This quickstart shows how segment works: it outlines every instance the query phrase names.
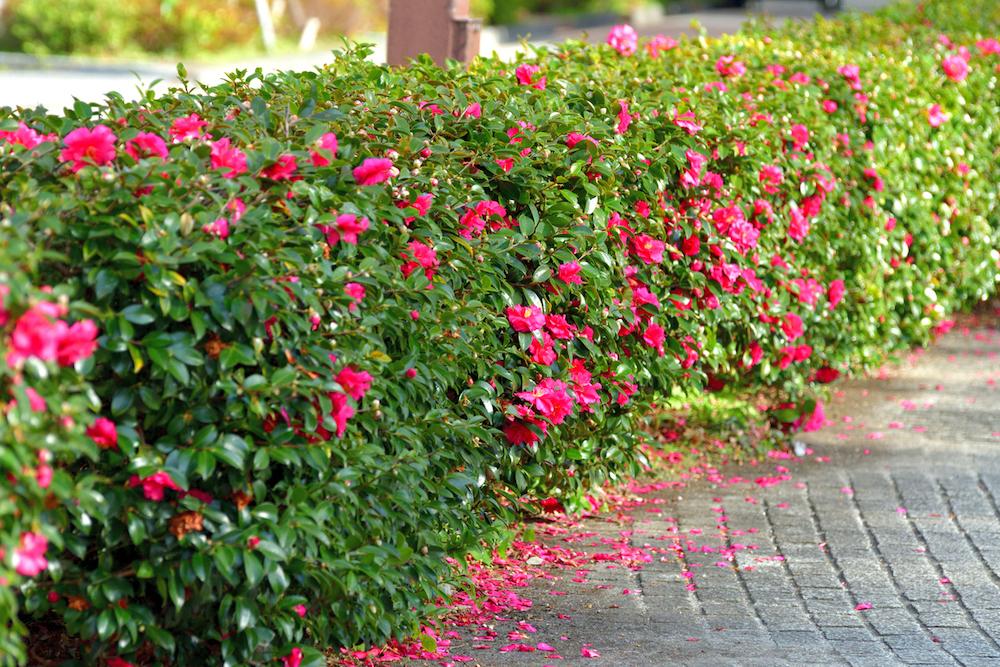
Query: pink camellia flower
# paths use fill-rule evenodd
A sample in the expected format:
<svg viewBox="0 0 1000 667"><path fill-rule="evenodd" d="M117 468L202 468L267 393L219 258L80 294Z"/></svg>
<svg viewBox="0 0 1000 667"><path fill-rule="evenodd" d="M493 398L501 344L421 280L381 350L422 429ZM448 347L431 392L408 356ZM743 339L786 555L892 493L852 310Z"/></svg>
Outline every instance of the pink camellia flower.
<svg viewBox="0 0 1000 667"><path fill-rule="evenodd" d="M546 76L536 77L541 71L541 67L537 65L522 64L516 68L515 75L520 85L532 87L543 91L546 87Z"/></svg>
<svg viewBox="0 0 1000 667"><path fill-rule="evenodd" d="M108 164L114 160L117 154L115 145L117 138L109 128L103 125L97 125L93 129L85 128L78 128L68 133L64 139L65 148L60 152L60 160L72 163L70 168L75 174L87 165L102 166Z"/></svg>
<svg viewBox="0 0 1000 667"><path fill-rule="evenodd" d="M292 609L296 614L300 616L300 618L304 618L307 613L307 609L305 605L299 604L292 607Z"/></svg>
<svg viewBox="0 0 1000 667"><path fill-rule="evenodd" d="M113 421L103 417L98 417L91 426L86 429L85 433L89 437L102 449L117 449L118 445L118 437L116 425Z"/></svg>
<svg viewBox="0 0 1000 667"><path fill-rule="evenodd" d="M827 99L822 102L822 106L825 113L832 114L838 110L838 105L836 101Z"/></svg>
<svg viewBox="0 0 1000 667"><path fill-rule="evenodd" d="M612 27L606 39L606 43L616 50L620 55L627 56L631 56L636 52L638 43L638 36L633 27L627 24L620 24Z"/></svg>
<svg viewBox="0 0 1000 667"><path fill-rule="evenodd" d="M501 169L505 173L509 173L513 168L515 162L513 158L498 158L494 161Z"/></svg>
<svg viewBox="0 0 1000 667"><path fill-rule="evenodd" d="M21 532L19 545L14 551L14 567L16 572L22 576L31 577L36 576L45 570L48 564L45 555L48 544L47 539L38 532Z"/></svg>
<svg viewBox="0 0 1000 667"><path fill-rule="evenodd" d="M116 656L111 657L107 658L107 663L106 667L135 667L133 664L121 658Z"/></svg>
<svg viewBox="0 0 1000 667"><path fill-rule="evenodd" d="M225 218L219 218L214 221L206 224L202 226L202 231L207 234L214 236L216 236L221 239L226 239L230 234L230 228L228 220Z"/></svg>
<svg viewBox="0 0 1000 667"><path fill-rule="evenodd" d="M810 225L809 221L799 208L792 208L789 213L790 218L788 235L797 242L802 242L808 234L810 229Z"/></svg>
<svg viewBox="0 0 1000 667"><path fill-rule="evenodd" d="M10 145L20 145L29 150L33 149L45 141L49 141L50 137L39 133L25 124L23 121L19 121L17 130L6 132L0 131L0 139L5 139Z"/></svg>
<svg viewBox="0 0 1000 667"><path fill-rule="evenodd" d="M482 110L481 108L481 104L477 102L469 104L462 113L460 117L465 117L477 119L481 117Z"/></svg>
<svg viewBox="0 0 1000 667"><path fill-rule="evenodd" d="M125 152L137 161L144 158L157 157L165 160L168 156L166 144L162 138L156 134L146 132L140 133L126 143Z"/></svg>
<svg viewBox="0 0 1000 667"><path fill-rule="evenodd" d="M340 371L336 377L337 382L347 394L357 401L361 400L369 390L373 380L372 376L368 373L364 371L358 371L348 365Z"/></svg>
<svg viewBox="0 0 1000 667"><path fill-rule="evenodd" d="M346 244L356 245L358 240L358 236L369 228L369 222L367 218L357 216L353 214L341 214L337 218L331 231L327 233L327 240L332 246L341 240Z"/></svg>
<svg viewBox="0 0 1000 667"><path fill-rule="evenodd" d="M408 252L401 253L405 261L400 267L404 277L408 277L418 268L423 268L426 277L428 281L432 281L439 263L435 249L429 245L423 243L419 241L411 241L408 245Z"/></svg>
<svg viewBox="0 0 1000 667"><path fill-rule="evenodd" d="M969 69L968 64L965 59L958 55L950 55L942 60L941 67L945 75L952 81L959 82L963 80L967 77Z"/></svg>
<svg viewBox="0 0 1000 667"><path fill-rule="evenodd" d="M244 152L232 145L228 137L212 142L210 157L212 169L227 169L223 175L226 178L234 178L247 171L247 158Z"/></svg>
<svg viewBox="0 0 1000 667"><path fill-rule="evenodd" d="M283 663L283 667L300 667L303 659L303 654L301 649L295 646L291 651L289 655L282 658Z"/></svg>
<svg viewBox="0 0 1000 667"><path fill-rule="evenodd" d="M809 133L808 128L801 124L792 125L790 132L795 150L801 151L808 142L809 140Z"/></svg>
<svg viewBox="0 0 1000 667"><path fill-rule="evenodd" d="M133 475L129 480L127 486L131 488L141 485L146 499L157 502L163 501L164 495L164 490L169 489L177 491L181 491L170 475L165 471L159 471L151 475L141 479L137 475Z"/></svg>
<svg viewBox="0 0 1000 667"><path fill-rule="evenodd" d="M664 243L647 235L643 234L635 237L633 241L633 247L636 255L646 264L657 264L663 261L663 254L665 247Z"/></svg>
<svg viewBox="0 0 1000 667"><path fill-rule="evenodd" d="M629 105L627 101L623 100L619 100L618 124L615 131L618 134L624 134L628 129L632 121L632 116L629 111Z"/></svg>
<svg viewBox="0 0 1000 667"><path fill-rule="evenodd" d="M76 322L65 330L59 339L56 360L62 366L71 366L80 360L87 358L92 355L97 346L97 339L98 330L96 324L91 320L87 319Z"/></svg>
<svg viewBox="0 0 1000 667"><path fill-rule="evenodd" d="M936 128L947 122L948 116L944 114L940 105L939 104L935 104L930 107L926 111L928 122L931 127Z"/></svg>
<svg viewBox="0 0 1000 667"><path fill-rule="evenodd" d="M598 146L598 141L592 137L578 132L570 132L566 137L565 142L568 148L573 148L582 141L590 141L594 146Z"/></svg>
<svg viewBox="0 0 1000 667"><path fill-rule="evenodd" d="M349 404L347 395L337 392L329 394L332 405L331 416L336 426L336 434L338 438L342 437L346 431L348 420L355 415L355 409Z"/></svg>
<svg viewBox="0 0 1000 667"><path fill-rule="evenodd" d="M354 313L357 309L357 306L362 302L365 297L366 293L365 287L359 283L351 282L345 285L344 292L354 301L349 306L349 310Z"/></svg>
<svg viewBox="0 0 1000 667"><path fill-rule="evenodd" d="M417 377L418 373L417 369L412 367L405 370L404 374L408 379L412 379Z"/></svg>
<svg viewBox="0 0 1000 667"><path fill-rule="evenodd" d="M533 362L545 366L551 366L557 359L557 354L554 348L554 342L552 337L548 334L543 332L541 338L533 337L530 343L528 353Z"/></svg>
<svg viewBox="0 0 1000 667"><path fill-rule="evenodd" d="M545 328L557 339L564 340L570 340L575 337L576 327L568 322L565 315L547 315Z"/></svg>
<svg viewBox="0 0 1000 667"><path fill-rule="evenodd" d="M394 174L395 167L390 159L386 158L366 158L359 166L354 168L353 173L355 180L359 186L373 186L384 182L390 179Z"/></svg>
<svg viewBox="0 0 1000 667"><path fill-rule="evenodd" d="M801 317L794 313L787 313L784 317L781 323L782 330L791 342L800 337L804 334L804 327Z"/></svg>
<svg viewBox="0 0 1000 667"><path fill-rule="evenodd" d="M530 392L518 392L516 395L529 403L536 410L554 424L560 424L572 413L574 401L567 391L568 387L564 382L551 378L546 378L539 382Z"/></svg>
<svg viewBox="0 0 1000 667"><path fill-rule="evenodd" d="M812 432L820 430L825 424L826 420L824 405L822 401L817 400L813 413L807 419L803 418L800 429L804 432Z"/></svg>
<svg viewBox="0 0 1000 667"><path fill-rule="evenodd" d="M514 306L506 308L506 314L509 322L514 330L520 332L525 333L539 331L545 326L546 321L545 316L541 308L524 306Z"/></svg>
<svg viewBox="0 0 1000 667"><path fill-rule="evenodd" d="M193 113L187 116L178 118L173 121L169 130L169 133L173 140L178 143L184 141L203 138L202 129L210 124L206 121L202 120L197 113Z"/></svg>
<svg viewBox="0 0 1000 667"><path fill-rule="evenodd" d="M836 307L842 299L846 291L845 284L843 280L838 279L833 281L829 284L827 298L828 298L829 306L831 310Z"/></svg>
<svg viewBox="0 0 1000 667"><path fill-rule="evenodd" d="M737 78L746 73L746 68L744 63L735 59L734 55L727 55L719 58L715 65L717 72L724 77L731 78Z"/></svg>
<svg viewBox="0 0 1000 667"><path fill-rule="evenodd" d="M259 544L261 540L260 540L259 536L253 535L247 538L247 547L251 550L256 549Z"/></svg>
<svg viewBox="0 0 1000 667"><path fill-rule="evenodd" d="M572 261L560 265L557 275L559 279L568 284L582 284L583 282L581 276L580 278L581 267L578 262Z"/></svg>
<svg viewBox="0 0 1000 667"><path fill-rule="evenodd" d="M646 45L647 52L651 58L658 58L661 52L668 51L676 47L678 43L675 39L665 36L662 34L658 34L648 41Z"/></svg>
<svg viewBox="0 0 1000 667"><path fill-rule="evenodd" d="M51 484L54 472L51 466L47 464L40 464L36 469L35 475L38 486L43 489L47 489Z"/></svg>
<svg viewBox="0 0 1000 667"><path fill-rule="evenodd" d="M335 157L338 149L338 141L335 133L329 132L324 134L316 141L314 149L310 151L310 160L313 165L317 167L323 167L327 166L331 163L331 159L318 151L329 152L331 157Z"/></svg>
<svg viewBox="0 0 1000 667"><path fill-rule="evenodd" d="M664 355L665 330L658 324L651 321L643 333L643 341L649 346L657 350L660 357Z"/></svg>
<svg viewBox="0 0 1000 667"><path fill-rule="evenodd" d="M992 54L1000 54L1000 41L992 38L982 40L978 41L977 40L976 45L979 50L981 55L984 56Z"/></svg>
<svg viewBox="0 0 1000 667"><path fill-rule="evenodd" d="M67 327L65 323L55 317L58 313L53 304L37 304L24 313L17 321L9 341L10 351L7 358L8 365L13 366L25 359L33 357L45 361L50 361L56 358L59 342Z"/></svg>
<svg viewBox="0 0 1000 667"><path fill-rule="evenodd" d="M30 409L34 412L44 412L47 408L47 404L45 400L36 390L31 387L25 387L25 392L28 399ZM10 405L14 407L17 403L16 398L15 400L11 400Z"/></svg>
<svg viewBox="0 0 1000 667"><path fill-rule="evenodd" d="M766 165L760 169L758 176L759 181L763 184L765 192L772 194L776 193L783 180L784 175L782 169L775 165Z"/></svg>
<svg viewBox="0 0 1000 667"><path fill-rule="evenodd" d="M279 181L292 179L297 168L297 161L295 156L290 154L282 154L274 164L261 170L261 176L275 181Z"/></svg>

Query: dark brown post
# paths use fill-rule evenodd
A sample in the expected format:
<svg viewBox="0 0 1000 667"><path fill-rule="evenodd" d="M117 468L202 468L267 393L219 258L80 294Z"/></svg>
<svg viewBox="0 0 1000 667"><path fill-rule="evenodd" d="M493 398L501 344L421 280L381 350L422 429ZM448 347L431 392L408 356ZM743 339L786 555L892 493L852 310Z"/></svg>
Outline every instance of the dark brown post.
<svg viewBox="0 0 1000 667"><path fill-rule="evenodd" d="M467 63L479 53L481 21L469 17L469 0L390 0L387 59L390 65L401 65L420 54L427 53L439 64L450 58Z"/></svg>

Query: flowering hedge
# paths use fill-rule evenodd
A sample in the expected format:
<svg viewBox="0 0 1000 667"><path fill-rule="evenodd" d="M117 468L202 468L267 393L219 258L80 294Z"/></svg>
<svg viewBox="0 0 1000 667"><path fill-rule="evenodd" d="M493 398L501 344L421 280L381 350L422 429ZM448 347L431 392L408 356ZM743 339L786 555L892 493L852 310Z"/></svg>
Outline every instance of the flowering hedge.
<svg viewBox="0 0 1000 667"><path fill-rule="evenodd" d="M966 16L944 1L715 40L637 42L631 29L618 27L600 48L571 42L511 64L490 60L444 71L423 60L404 70L372 65L358 47L315 73L239 73L213 89L185 83L168 96L76 106L61 115L22 111L3 120L0 158L3 399L2 621L24 614L62 619L85 661L107 664L324 664L317 647L375 641L412 631L448 583L447 557L468 552L526 497L558 496L572 506L592 487L635 472L642 462L635 427L655 398L679 391L771 392L778 424L814 429L824 421L814 386L882 360L888 351L924 343L949 311L993 294L998 278L996 120L1000 15L991 2L979 0ZM16 637L4 636L6 654L17 658Z"/></svg>

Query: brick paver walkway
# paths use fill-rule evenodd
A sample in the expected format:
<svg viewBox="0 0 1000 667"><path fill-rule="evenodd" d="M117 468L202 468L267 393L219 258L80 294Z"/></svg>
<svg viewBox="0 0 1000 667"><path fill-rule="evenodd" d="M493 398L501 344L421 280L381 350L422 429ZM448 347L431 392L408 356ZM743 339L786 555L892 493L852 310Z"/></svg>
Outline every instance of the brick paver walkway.
<svg viewBox="0 0 1000 667"><path fill-rule="evenodd" d="M644 505L632 511L632 525L606 519L590 519L575 530L594 535L567 546L597 552L614 538L656 556L640 570L594 562L583 584L560 579L536 582L526 595L535 605L498 630L503 635L515 621L527 621L539 630L530 638L554 644L566 660L546 661L545 654L465 650L457 644L453 653L471 653L479 665L894 665L1000 665L1000 393L1000 328L983 325L955 329L918 360L883 378L847 384L829 412L836 424L807 438L815 453L790 467L789 479L775 485L754 484L755 477L775 475L775 465L724 471L726 476L741 474L750 482L724 485L699 482L666 496L663 505ZM581 658L580 647L591 643L601 657ZM734 552L736 568L718 550Z"/></svg>

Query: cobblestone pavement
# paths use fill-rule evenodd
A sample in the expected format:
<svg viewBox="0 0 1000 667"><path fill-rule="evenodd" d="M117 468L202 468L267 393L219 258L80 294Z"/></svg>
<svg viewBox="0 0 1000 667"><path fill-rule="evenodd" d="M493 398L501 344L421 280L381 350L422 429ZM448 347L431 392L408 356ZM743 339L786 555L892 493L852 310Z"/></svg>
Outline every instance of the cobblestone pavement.
<svg viewBox="0 0 1000 667"><path fill-rule="evenodd" d="M515 621L527 621L539 630L529 638L554 645L566 660L545 660L545 654L467 650L457 642L452 652L470 654L479 665L895 665L1000 665L1000 392L1000 328L980 324L978 328L957 327L921 358L877 379L846 384L827 412L835 424L808 439L814 452L801 463L788 463L790 479L774 484L757 478L775 475L775 463L722 472L747 478L747 483L726 484L694 483L663 498L665 503L633 509L631 525L606 518L589 519L576 529L593 536L569 546L580 549L626 536L629 545L658 555L639 570L593 562L584 584L559 579L535 583L526 594L535 604L499 630L502 636ZM735 549L736 568L717 553L690 553L700 545ZM580 647L591 643L600 658L581 658ZM688 544L682 559L664 547Z"/></svg>

